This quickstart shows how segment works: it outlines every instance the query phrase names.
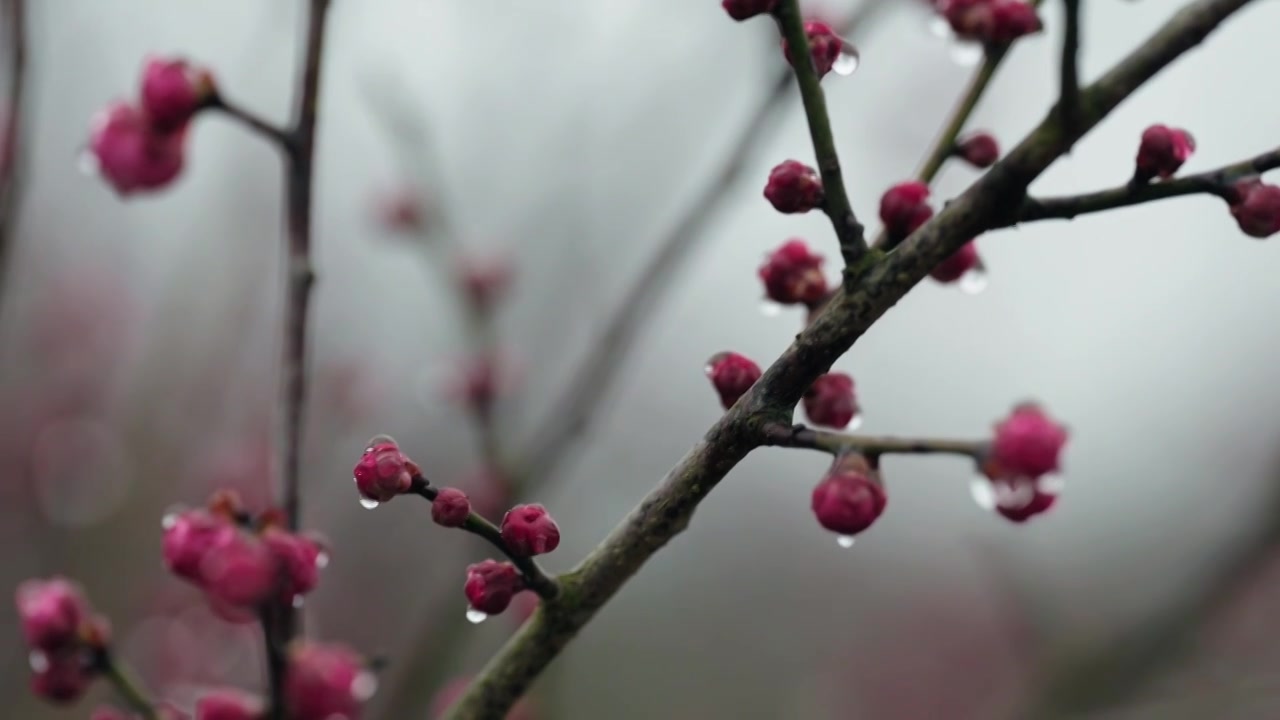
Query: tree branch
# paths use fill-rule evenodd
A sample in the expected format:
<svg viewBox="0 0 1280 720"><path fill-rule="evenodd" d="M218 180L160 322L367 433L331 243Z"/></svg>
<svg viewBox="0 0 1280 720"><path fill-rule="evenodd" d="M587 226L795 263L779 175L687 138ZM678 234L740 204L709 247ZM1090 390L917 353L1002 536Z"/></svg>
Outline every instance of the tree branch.
<svg viewBox="0 0 1280 720"><path fill-rule="evenodd" d="M806 34L798 0L781 0L777 10L778 23L787 43L794 73L802 100L823 186L823 208L832 223L846 267L855 267L867 251L863 228L852 209L845 186L821 81L813 64L810 45Z"/></svg>
<svg viewBox="0 0 1280 720"><path fill-rule="evenodd" d="M244 125L248 129L260 135L286 152L290 150L292 143L291 137L287 131L266 120L249 110L230 101L220 94L215 94L208 100L208 108L219 111Z"/></svg>
<svg viewBox="0 0 1280 720"><path fill-rule="evenodd" d="M532 558L514 553L502 537L500 529L478 513L471 511L461 529L476 535L487 541L510 559L515 566L521 571L527 586L541 597L548 600L555 598L559 591L559 587L554 579L548 576ZM415 476L410 491L432 502L439 492L423 476Z"/></svg>
<svg viewBox="0 0 1280 720"><path fill-rule="evenodd" d="M159 716L154 705L136 680L116 661L112 652L106 647L95 649L93 661L96 667L111 684L129 708L146 720L159 720Z"/></svg>
<svg viewBox="0 0 1280 720"><path fill-rule="evenodd" d="M1080 18L1081 0L1063 0L1065 25L1061 64L1060 92L1059 109L1064 127L1071 128L1075 123L1079 108L1079 81L1078 58L1080 42Z"/></svg>
<svg viewBox="0 0 1280 720"><path fill-rule="evenodd" d="M1230 201L1232 197L1231 185L1239 180L1280 167L1280 147L1250 159L1205 172L1172 180L1139 185L1128 183L1118 187L1081 195L1025 199L1018 209L1015 217L1001 221L996 227L1006 227L1017 223L1050 219L1072 219L1080 215L1115 209L1169 198L1199 194L1210 194Z"/></svg>
<svg viewBox="0 0 1280 720"><path fill-rule="evenodd" d="M733 467L754 448L767 442L766 426L790 422L794 407L810 383L851 347L858 338L941 261L965 243L1011 203L1019 203L1029 184L1075 141L1151 77L1201 41L1222 21L1248 4L1250 0L1194 0L1145 43L1082 93L1080 124L1070 130L1063 128L1058 113L1052 113L1016 148L891 254L876 253L873 264L835 297L743 398L721 417L667 476L573 572L561 577L562 595L542 606L489 662L448 715L449 720L491 720L501 717L574 636L646 561L687 526L696 508Z"/></svg>
<svg viewBox="0 0 1280 720"><path fill-rule="evenodd" d="M769 446L816 450L835 455L852 452L874 457L885 454L952 454L965 456L978 460L989 444L987 440L971 441L858 436L810 428L802 425L773 424L765 426L763 444Z"/></svg>
<svg viewBox="0 0 1280 720"><path fill-rule="evenodd" d="M6 107L0 109L0 209L0 282L6 277L15 233L19 201L20 185L25 154L20 144L24 121L27 66L27 29L25 0L8 0L7 7L10 30L9 45L9 58L11 77Z"/></svg>

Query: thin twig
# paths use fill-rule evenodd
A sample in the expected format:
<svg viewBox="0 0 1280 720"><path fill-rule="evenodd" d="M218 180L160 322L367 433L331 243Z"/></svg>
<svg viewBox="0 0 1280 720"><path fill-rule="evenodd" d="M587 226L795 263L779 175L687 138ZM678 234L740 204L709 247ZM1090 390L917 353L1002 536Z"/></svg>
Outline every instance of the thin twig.
<svg viewBox="0 0 1280 720"><path fill-rule="evenodd" d="M488 663L447 716L451 720L490 720L501 717L584 626L654 554L687 527L697 506L749 452L765 442L765 426L788 422L805 389L944 258L958 250L1004 205L1024 196L1027 186L1083 134L1159 71L1206 38L1213 29L1252 0L1195 0L1103 77L1083 91L1081 123L1070 132L1061 126L1059 114L1053 112L1020 144L896 250L888 254L833 299L743 398L721 417L667 476L574 571L561 577L562 595L541 607Z"/></svg>
<svg viewBox="0 0 1280 720"><path fill-rule="evenodd" d="M288 132L244 107L230 101L220 94L215 94L207 103L208 108L222 112L287 152L291 146L291 139Z"/></svg>
<svg viewBox="0 0 1280 720"><path fill-rule="evenodd" d="M153 703L142 689L140 685L121 664L116 661L112 652L106 647L96 650L93 661L96 667L111 684L129 708L146 720L159 720L159 716Z"/></svg>
<svg viewBox="0 0 1280 720"><path fill-rule="evenodd" d="M478 513L471 511L461 528L484 539L509 558L521 572L527 586L541 597L548 600L555 598L559 591L559 587L555 579L547 575L531 557L521 555L515 552L507 545L498 527ZM410 492L433 502L439 492L423 476L415 476Z"/></svg>
<svg viewBox="0 0 1280 720"><path fill-rule="evenodd" d="M1059 110L1062 114L1062 124L1069 129L1075 124L1079 110L1079 74L1080 22L1081 0L1063 0L1065 25L1061 65Z"/></svg>
<svg viewBox="0 0 1280 720"><path fill-rule="evenodd" d="M1169 198L1200 194L1214 195L1229 201L1233 200L1232 183L1280 167L1280 147L1250 159L1201 173L1170 180L1135 186L1131 183L1101 191L1079 195L1042 198L1027 198L1018 208L1015 218L998 221L995 227L1004 227L1018 223L1050 219L1072 219L1081 215L1146 203Z"/></svg>
<svg viewBox="0 0 1280 720"><path fill-rule="evenodd" d="M854 268L868 250L863 229L851 207L844 181L821 80L815 68L798 0L782 0L777 10L778 22L787 43L792 66L802 100L823 186L823 208L832 223L846 267Z"/></svg>
<svg viewBox="0 0 1280 720"><path fill-rule="evenodd" d="M769 446L817 450L835 455L851 452L856 452L869 456L877 456L885 454L952 454L979 459L988 447L988 441L981 440L973 441L938 439L880 437L860 436L810 428L802 425L772 424L765 427L763 444Z"/></svg>
<svg viewBox="0 0 1280 720"><path fill-rule="evenodd" d="M0 282L6 277L16 229L22 177L26 154L21 142L25 119L25 92L27 69L27 29L25 0L9 0L7 5L10 30L9 45L10 83L6 107L0 109L0 216Z"/></svg>

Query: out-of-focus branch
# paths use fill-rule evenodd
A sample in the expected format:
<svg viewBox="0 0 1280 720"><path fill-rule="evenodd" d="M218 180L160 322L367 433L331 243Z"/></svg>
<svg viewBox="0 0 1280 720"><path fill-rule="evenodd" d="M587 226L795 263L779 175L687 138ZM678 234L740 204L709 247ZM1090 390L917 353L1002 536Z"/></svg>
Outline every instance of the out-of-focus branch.
<svg viewBox="0 0 1280 720"><path fill-rule="evenodd" d="M1280 147L1249 159L1212 170L1171 180L1139 185L1131 183L1105 190L1079 195L1042 198L1027 198L1020 206L1014 218L1000 221L995 227L1002 227L1024 222L1048 219L1072 219L1078 216L1186 195L1209 194L1231 201L1233 197L1231 186L1236 181L1280 167Z"/></svg>
<svg viewBox="0 0 1280 720"><path fill-rule="evenodd" d="M159 720L159 716L154 705L138 683L118 662L111 651L104 647L95 651L94 663L127 705L144 720Z"/></svg>
<svg viewBox="0 0 1280 720"><path fill-rule="evenodd" d="M26 0L7 0L6 8L9 31L9 62L11 75L7 102L0 117L0 214L0 282L6 277L15 233L25 153L20 145L24 127L27 44Z"/></svg>
<svg viewBox="0 0 1280 720"><path fill-rule="evenodd" d="M872 457L887 454L953 454L978 459L988 446L988 441L982 440L974 441L860 436L810 428L800 425L773 424L765 427L763 444L769 446L817 450L834 455L839 455L848 452L856 452Z"/></svg>
<svg viewBox="0 0 1280 720"><path fill-rule="evenodd" d="M777 10L778 23L789 48L790 61L803 104L820 175L823 183L823 208L832 223L846 267L855 267L867 250L863 227L851 207L844 181L821 80L815 68L798 0L782 0Z"/></svg>
<svg viewBox="0 0 1280 720"><path fill-rule="evenodd" d="M562 593L556 600L544 603L488 664L447 716L451 720L490 720L501 717L587 623L654 554L687 527L697 506L746 455L766 441L765 427L789 421L806 388L939 263L971 239L1006 204L1019 201L1029 184L1086 132L1159 71L1205 39L1212 30L1251 0L1196 0L1188 4L1146 42L1082 93L1080 124L1070 129L1062 127L1060 114L1053 112L1001 161L890 254L874 253L869 267L836 296L743 397L719 419L667 476L574 571L561 577Z"/></svg>

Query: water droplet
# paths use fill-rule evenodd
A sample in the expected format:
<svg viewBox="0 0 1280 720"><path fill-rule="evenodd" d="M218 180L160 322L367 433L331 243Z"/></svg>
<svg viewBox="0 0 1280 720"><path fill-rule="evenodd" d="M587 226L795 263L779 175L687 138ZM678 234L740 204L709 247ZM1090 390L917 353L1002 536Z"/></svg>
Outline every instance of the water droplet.
<svg viewBox="0 0 1280 720"><path fill-rule="evenodd" d="M369 671L365 671L358 674L351 683L351 691L352 697L361 702L369 700L375 693L378 687L378 681L376 675Z"/></svg>
<svg viewBox="0 0 1280 720"><path fill-rule="evenodd" d="M96 155L86 148L79 153L76 162L78 171L83 175L90 177L98 177L100 174L100 163Z"/></svg>
<svg viewBox="0 0 1280 720"><path fill-rule="evenodd" d="M1054 495L1060 495L1065 488L1065 481L1063 477L1059 475L1045 475L1038 479L1036 486L1039 492Z"/></svg>
<svg viewBox="0 0 1280 720"><path fill-rule="evenodd" d="M768 300L764 300L760 306L760 311L763 316L768 318L777 317L782 314L782 305L778 303Z"/></svg>
<svg viewBox="0 0 1280 720"><path fill-rule="evenodd" d="M959 289L966 294L975 295L984 291L988 284L988 273L982 266L978 266L971 269L961 276L958 282Z"/></svg>
<svg viewBox="0 0 1280 720"><path fill-rule="evenodd" d="M854 415L844 430L851 431L857 431L863 425L863 417L861 413Z"/></svg>
<svg viewBox="0 0 1280 720"><path fill-rule="evenodd" d="M985 476L980 476L972 479L970 485L970 490L971 496L980 509L990 512L994 510L997 504L997 494L996 490L990 481Z"/></svg>
<svg viewBox="0 0 1280 720"><path fill-rule="evenodd" d="M316 555L315 562L315 567L322 569L327 567L330 562L330 557L328 553L324 552L321 552Z"/></svg>
<svg viewBox="0 0 1280 720"><path fill-rule="evenodd" d="M954 37L954 32L950 24L946 19L940 15L932 15L929 20L927 25L929 33L933 36L940 39L948 40Z"/></svg>
<svg viewBox="0 0 1280 720"><path fill-rule="evenodd" d="M473 624L478 624L483 622L488 618L488 614L472 607L468 607L466 614L466 619Z"/></svg>
<svg viewBox="0 0 1280 720"><path fill-rule="evenodd" d="M161 525L163 530L168 530L172 528L177 524L178 516L176 512L169 512L162 516Z"/></svg>
<svg viewBox="0 0 1280 720"><path fill-rule="evenodd" d="M366 509L370 509L371 510L377 508L380 504L380 502L376 500L362 496L359 501L361 506Z"/></svg>
<svg viewBox="0 0 1280 720"><path fill-rule="evenodd" d="M966 67L971 67L977 65L982 59L984 55L984 51L983 47L980 43L966 42L957 42L951 47L950 54L952 61L961 66Z"/></svg>
<svg viewBox="0 0 1280 720"><path fill-rule="evenodd" d="M369 452L377 445L389 443L394 445L398 445L397 441L391 436L384 434L379 434L374 436L366 443L365 452Z"/></svg>
<svg viewBox="0 0 1280 720"><path fill-rule="evenodd" d="M837 537L836 541L839 547L844 549L848 549L854 546L856 539L854 536L846 535L841 535Z"/></svg>
<svg viewBox="0 0 1280 720"><path fill-rule="evenodd" d="M38 673L44 673L49 667L49 660L47 656L43 651L37 650L32 650L28 657L30 667L33 672Z"/></svg>
<svg viewBox="0 0 1280 720"><path fill-rule="evenodd" d="M859 50L852 44L845 42L840 52L832 66L832 70L837 74L843 76L847 76L851 75L859 68L861 60Z"/></svg>
<svg viewBox="0 0 1280 720"><path fill-rule="evenodd" d="M301 609L304 604L304 600L303 596L299 594L300 595L294 595L291 601L292 607L296 609Z"/></svg>

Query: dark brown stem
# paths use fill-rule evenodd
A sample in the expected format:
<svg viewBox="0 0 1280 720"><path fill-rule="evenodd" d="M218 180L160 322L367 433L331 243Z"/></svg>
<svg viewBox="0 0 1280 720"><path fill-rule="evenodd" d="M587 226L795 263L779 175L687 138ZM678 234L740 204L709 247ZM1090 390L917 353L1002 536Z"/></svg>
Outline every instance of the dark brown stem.
<svg viewBox="0 0 1280 720"><path fill-rule="evenodd" d="M1058 106L1064 127L1070 128L1075 125L1079 110L1079 98L1080 94L1079 77L1080 20L1081 0L1063 0L1065 26L1060 73L1060 98Z"/></svg>
<svg viewBox="0 0 1280 720"><path fill-rule="evenodd" d="M556 580L546 574L532 558L515 553L505 542L498 527L478 513L471 511L461 529L484 539L505 555L520 571L527 587L546 600L554 599L559 594L559 587ZM439 492L423 476L416 476L410 491L432 502Z"/></svg>
<svg viewBox="0 0 1280 720"><path fill-rule="evenodd" d="M864 229L852 209L844 181L821 80L815 68L798 0L782 0L777 10L778 21L788 46L792 65L803 104L819 170L823 182L824 210L832 223L847 268L855 267L867 251Z"/></svg>
<svg viewBox="0 0 1280 720"><path fill-rule="evenodd" d="M289 152L291 145L291 138L288 132L245 108L226 99L219 94L214 96L206 103L209 109L219 111L242 124L251 131L260 135L284 151Z"/></svg>
<svg viewBox="0 0 1280 720"><path fill-rule="evenodd" d="M25 92L27 69L27 29L25 0L8 0L7 7L10 32L9 41L10 84L6 107L0 110L0 170L0 283L6 278L16 230L20 189L26 153L21 143L25 120Z"/></svg>
<svg viewBox="0 0 1280 720"><path fill-rule="evenodd" d="M837 455L847 452L856 452L872 457L887 454L955 454L978 460L986 450L989 441L974 441L860 436L810 428L802 425L790 425L778 423L764 427L764 445L815 450Z"/></svg>
<svg viewBox="0 0 1280 720"><path fill-rule="evenodd" d="M1213 29L1252 0L1194 0L1142 45L1082 93L1080 125L1068 131L1053 112L1002 160L892 253L882 256L835 297L742 399L720 418L667 476L573 572L561 577L561 596L541 607L488 663L447 716L451 720L488 720L502 717L533 681L618 590L655 553L687 527L697 506L747 453L767 441L766 426L788 422L805 389L944 258L953 253L1011 203L1019 203L1029 185L1077 139L1159 71L1206 38Z"/></svg>
<svg viewBox="0 0 1280 720"><path fill-rule="evenodd" d="M1051 219L1072 219L1078 216L1176 197L1200 194L1214 195L1230 202L1234 197L1231 187L1235 182L1280 167L1280 147L1249 159L1212 170L1171 180L1144 184L1127 183L1118 187L1086 194L1045 198L1027 198L1019 207L1015 217L1000 220L995 227L1003 227L1023 222Z"/></svg>
<svg viewBox="0 0 1280 720"><path fill-rule="evenodd" d="M93 660L96 667L110 683L128 707L145 720L159 720L159 716L153 703L137 681L115 658L109 648L100 648L95 652Z"/></svg>

